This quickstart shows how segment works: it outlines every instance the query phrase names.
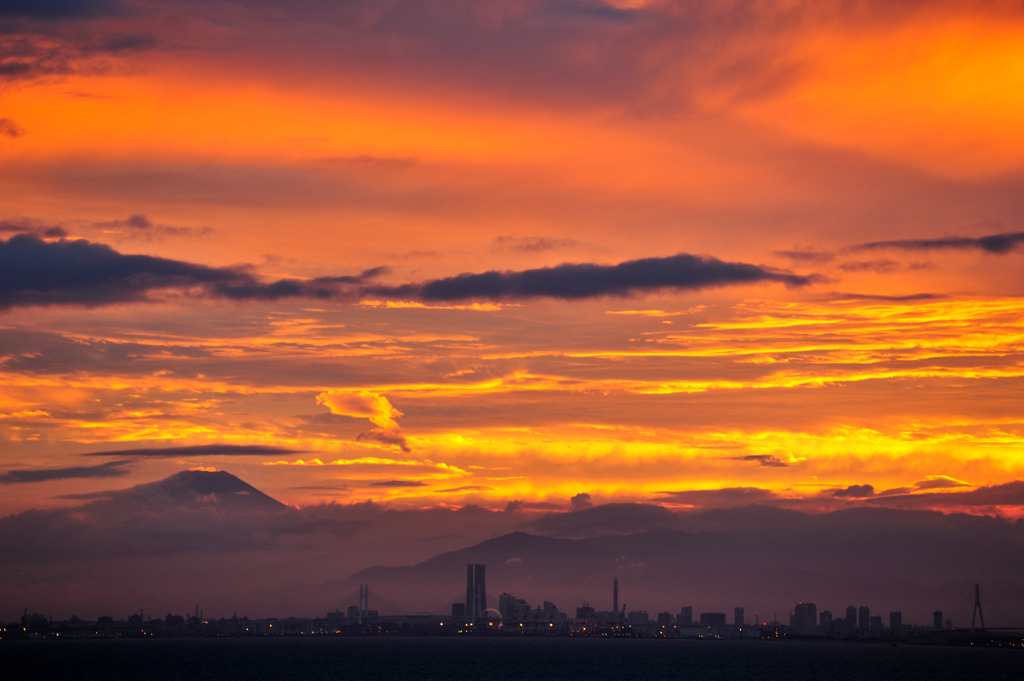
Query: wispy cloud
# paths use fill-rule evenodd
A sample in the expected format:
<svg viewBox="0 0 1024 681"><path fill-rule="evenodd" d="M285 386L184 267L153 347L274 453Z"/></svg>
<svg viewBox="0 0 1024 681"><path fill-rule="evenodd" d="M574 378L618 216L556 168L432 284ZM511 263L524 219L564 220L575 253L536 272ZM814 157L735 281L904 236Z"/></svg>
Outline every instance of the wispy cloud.
<svg viewBox="0 0 1024 681"><path fill-rule="evenodd" d="M112 234L117 240L131 240L138 239L151 240L171 236L196 236L212 234L213 229L207 226L196 228L156 223L145 214L135 213L123 219L107 220L93 223L93 227L101 229L107 234Z"/></svg>
<svg viewBox="0 0 1024 681"><path fill-rule="evenodd" d="M54 20L88 18L112 14L121 11L122 3L117 0L6 0L0 9L0 17L27 17Z"/></svg>
<svg viewBox="0 0 1024 681"><path fill-rule="evenodd" d="M854 251L892 249L917 251L940 250L982 250L989 253L1002 254L1017 250L1020 245L1024 243L1024 232L1009 232L978 237L963 237L955 236L927 239L913 239L878 241L859 244L849 248Z"/></svg>
<svg viewBox="0 0 1024 681"><path fill-rule="evenodd" d="M495 238L494 243L497 248L513 250L530 253L535 253L574 246L577 242L572 239L543 237L530 237L500 236Z"/></svg>
<svg viewBox="0 0 1024 681"><path fill-rule="evenodd" d="M835 255L829 252L812 250L778 250L773 252L777 256L789 259L797 262L826 263L830 262L835 259Z"/></svg>
<svg viewBox="0 0 1024 681"><path fill-rule="evenodd" d="M752 504L765 503L778 499L776 493L769 490L753 487L734 487L721 489L705 490L666 491L659 494L659 501L680 504L702 508L727 507Z"/></svg>
<svg viewBox="0 0 1024 681"><path fill-rule="evenodd" d="M0 118L0 136L3 136L11 138L17 138L23 135L25 131L13 121L7 118Z"/></svg>
<svg viewBox="0 0 1024 681"><path fill-rule="evenodd" d="M109 450L90 452L83 455L93 457L152 458L162 458L208 456L265 456L304 453L304 450L299 450L282 447L259 445L210 444L206 445L168 447L153 447L119 450Z"/></svg>
<svg viewBox="0 0 1024 681"><path fill-rule="evenodd" d="M37 237L54 238L59 238L67 236L67 232L61 225L50 224L37 220L23 218L19 219L11 219L0 221L0 233L23 234L29 234Z"/></svg>
<svg viewBox="0 0 1024 681"><path fill-rule="evenodd" d="M737 457L731 457L738 460L755 462L760 464L761 466L774 467L785 467L790 465L790 462L781 459L773 455L762 455L748 455Z"/></svg>
<svg viewBox="0 0 1024 681"><path fill-rule="evenodd" d="M938 508L951 509L959 507L969 508L986 507L1005 507L1024 508L1024 481L1016 480L1005 483L981 486L967 491L957 490L963 485L954 485L944 484L931 486L927 480L916 483L913 489L905 489L893 490L873 497L870 501L875 504L896 508Z"/></svg>
<svg viewBox="0 0 1024 681"><path fill-rule="evenodd" d="M96 478L106 478L123 476L130 472L123 461L114 461L92 466L84 466L46 469L15 469L0 474L0 484L12 484L42 482L69 479Z"/></svg>

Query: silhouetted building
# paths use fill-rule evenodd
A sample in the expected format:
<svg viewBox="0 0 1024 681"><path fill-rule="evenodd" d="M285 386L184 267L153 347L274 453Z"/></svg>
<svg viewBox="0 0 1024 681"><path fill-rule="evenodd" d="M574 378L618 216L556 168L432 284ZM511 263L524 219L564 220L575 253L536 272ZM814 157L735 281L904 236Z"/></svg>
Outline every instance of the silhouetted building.
<svg viewBox="0 0 1024 681"><path fill-rule="evenodd" d="M680 626L687 626L693 624L692 606L683 606L677 618L677 624Z"/></svg>
<svg viewBox="0 0 1024 681"><path fill-rule="evenodd" d="M650 620L648 612L640 610L642 611L631 611L628 613L627 620L630 625L637 626L647 624Z"/></svg>
<svg viewBox="0 0 1024 681"><path fill-rule="evenodd" d="M551 601L544 601L541 607L530 611L529 616L535 621L550 624L560 624L569 620L565 612L561 612Z"/></svg>
<svg viewBox="0 0 1024 681"><path fill-rule="evenodd" d="M869 631L876 632L881 631L883 627L881 615L875 615L869 617Z"/></svg>
<svg viewBox="0 0 1024 681"><path fill-rule="evenodd" d="M790 627L798 631L809 631L815 629L817 625L817 614L816 603L811 603L801 602L796 605L790 621Z"/></svg>
<svg viewBox="0 0 1024 681"><path fill-rule="evenodd" d="M890 625L890 629L894 632L899 632L902 628L902 611L891 611L889 615Z"/></svg>
<svg viewBox="0 0 1024 681"><path fill-rule="evenodd" d="M867 606L860 606L858 610L858 628L867 631L870 627L870 608Z"/></svg>
<svg viewBox="0 0 1024 681"><path fill-rule="evenodd" d="M583 606L577 608L576 613L576 619L581 620L594 620L596 615L595 609L588 604L584 604Z"/></svg>
<svg viewBox="0 0 1024 681"><path fill-rule="evenodd" d="M472 621L477 621L483 617L484 612L487 608L486 599L485 576L485 564L467 564L466 607L466 615Z"/></svg>
<svg viewBox="0 0 1024 681"><path fill-rule="evenodd" d="M829 610L824 610L820 613L819 620L819 627L824 631L830 631L832 628L832 620L833 622L832 612Z"/></svg>
<svg viewBox="0 0 1024 681"><path fill-rule="evenodd" d="M701 625L711 628L724 628L726 625L726 613L712 612L700 614L700 621Z"/></svg>
<svg viewBox="0 0 1024 681"><path fill-rule="evenodd" d="M943 610L937 610L933 612L933 628L940 631L943 627Z"/></svg>
<svg viewBox="0 0 1024 681"><path fill-rule="evenodd" d="M664 612L659 612L657 616L657 622L660 627L672 627L672 614L666 611Z"/></svg>
<svg viewBox="0 0 1024 681"><path fill-rule="evenodd" d="M618 588L619 588L617 577L613 577L613 612L618 614L619 610Z"/></svg>
<svg viewBox="0 0 1024 681"><path fill-rule="evenodd" d="M529 604L525 600L515 597L508 593L502 593L499 597L499 611L502 617L505 622L515 622L525 620L530 610Z"/></svg>
<svg viewBox="0 0 1024 681"><path fill-rule="evenodd" d="M745 624L744 609L741 607L735 607L734 610L734 625L737 627L743 627Z"/></svg>
<svg viewBox="0 0 1024 681"><path fill-rule="evenodd" d="M856 607L851 605L846 608L845 623L847 630L852 631L857 628L857 611Z"/></svg>

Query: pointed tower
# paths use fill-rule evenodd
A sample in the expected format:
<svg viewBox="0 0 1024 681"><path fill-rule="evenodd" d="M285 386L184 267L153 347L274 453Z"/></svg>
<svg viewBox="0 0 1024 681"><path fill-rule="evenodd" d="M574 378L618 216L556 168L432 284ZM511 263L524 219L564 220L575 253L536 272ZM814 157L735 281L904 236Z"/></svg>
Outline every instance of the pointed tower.
<svg viewBox="0 0 1024 681"><path fill-rule="evenodd" d="M980 602L980 587L977 583L975 586L975 596L974 607L972 613L972 620L971 629L975 630L975 619L980 617L981 628L985 630L984 618Z"/></svg>

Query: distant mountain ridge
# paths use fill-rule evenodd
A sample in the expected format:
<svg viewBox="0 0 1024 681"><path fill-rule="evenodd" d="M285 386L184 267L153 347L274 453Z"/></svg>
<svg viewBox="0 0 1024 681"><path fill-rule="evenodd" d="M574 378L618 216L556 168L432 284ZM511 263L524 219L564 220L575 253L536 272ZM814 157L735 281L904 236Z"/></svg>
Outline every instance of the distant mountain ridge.
<svg viewBox="0 0 1024 681"><path fill-rule="evenodd" d="M695 614L745 608L748 619L787 619L787 609L799 601L817 601L819 611L867 605L875 615L901 609L904 623L928 623L939 608L959 626L970 623L974 584L980 583L987 624L1020 623L1013 615L1024 612L1024 520L869 507L816 515L768 506L745 506L683 514L649 504L612 504L541 515L479 508L399 510L373 504L333 504L293 509L227 472L194 470L177 473L159 481L82 497L81 506L24 512L0 519L0 552L7 568L0 576L0 593L13 594L16 602L95 615L144 607L166 611L197 601L222 613L313 614L355 605L360 583L370 585L371 607L385 614L450 611L451 604L465 601L466 563L485 563L489 606L496 607L499 593L509 592L536 606L548 599L570 615L586 601L599 610L610 610L612 578L620 579L620 606L652 614L691 605Z"/></svg>
<svg viewBox="0 0 1024 681"><path fill-rule="evenodd" d="M779 602L818 601L820 609L842 610L845 606L868 604L879 613L905 609L923 623L933 608L953 613L977 581L987 584L987 592L1006 613L1024 609L1024 582L1021 578L1024 552L1024 524L991 518L884 509L862 509L813 516L786 511L775 515L761 527L746 528L734 522L744 514L739 510L728 519L716 510L714 521L726 525L723 529L694 532L676 529L661 529L625 535L588 536L580 539L545 537L518 531L406 567L373 567L350 576L341 591L357 583L368 585L388 601L418 611L446 612L451 603L460 602L467 562L487 564L488 605L496 608L498 593L509 592L534 604L550 599L571 615L584 600L601 609L611 609L611 583L614 576L620 579L620 603L631 604L631 609L679 611L681 605L694 605L695 611L731 611L735 605L753 609L751 613L775 614L766 609ZM708 522L698 517L697 526Z"/></svg>
<svg viewBox="0 0 1024 681"><path fill-rule="evenodd" d="M117 508L125 512L136 509L166 510L176 507L213 509L233 513L247 513L254 512L271 513L289 510L290 507L276 500L235 476L225 471L185 470L156 482L140 484L130 488L108 492L99 497L95 504Z"/></svg>

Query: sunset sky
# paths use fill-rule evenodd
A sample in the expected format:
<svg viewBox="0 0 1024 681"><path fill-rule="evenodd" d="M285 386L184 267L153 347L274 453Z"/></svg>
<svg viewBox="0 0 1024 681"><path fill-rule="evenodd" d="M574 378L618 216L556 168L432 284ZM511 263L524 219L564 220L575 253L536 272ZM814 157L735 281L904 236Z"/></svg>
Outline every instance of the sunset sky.
<svg viewBox="0 0 1024 681"><path fill-rule="evenodd" d="M766 502L812 512L875 505L1021 517L1024 507L1024 13L1018 2L705 2L558 0L415 2L19 0L0 9L0 515L75 505L104 490L127 488L195 468L227 470L291 507L372 501L398 509L479 507L554 510L613 502L649 502L683 510Z"/></svg>

